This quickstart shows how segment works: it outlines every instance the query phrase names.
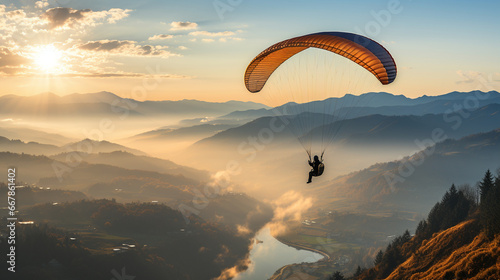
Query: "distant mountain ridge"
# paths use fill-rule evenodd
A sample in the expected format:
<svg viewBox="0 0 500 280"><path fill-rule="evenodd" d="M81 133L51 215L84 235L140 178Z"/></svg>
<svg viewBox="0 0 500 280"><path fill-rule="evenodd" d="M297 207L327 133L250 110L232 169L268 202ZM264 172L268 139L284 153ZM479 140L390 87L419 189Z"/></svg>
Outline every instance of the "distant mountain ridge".
<svg viewBox="0 0 500 280"><path fill-rule="evenodd" d="M53 145L63 145L75 140L59 134L51 133L31 128L21 127L11 124L7 120L5 125L0 126L0 135L6 138L11 139L21 139L26 142L50 143Z"/></svg>
<svg viewBox="0 0 500 280"><path fill-rule="evenodd" d="M324 134L325 139L331 138L335 132L334 142L342 142L350 144L381 143L387 142L393 144L414 144L414 140L423 139L429 136L435 128L442 128L449 138L458 138L477 133L489 131L500 127L500 104L491 104L468 113L468 118L458 118L460 113L448 114L429 114L421 116L405 115L398 116L370 115L335 122L332 116L321 114L302 114L285 118L293 128L294 134L288 129L273 134L275 140L293 139L301 134L296 135L299 128L314 128L310 131L303 131L308 134L317 135ZM260 130L269 126L270 121L275 117L262 117L240 126L226 130L199 141L192 146L200 148L215 147L225 142L225 147L232 144L236 145L250 137L258 135ZM322 122L317 122L325 117L332 120L332 123L322 126ZM270 145L280 145L280 141L275 141ZM282 122L278 119L277 124L281 126ZM311 137L306 134L304 137Z"/></svg>
<svg viewBox="0 0 500 280"><path fill-rule="evenodd" d="M142 151L106 141L99 141L88 139L70 143L59 147L59 146L48 144L44 144L32 141L28 142L23 142L22 140L16 139L11 140L0 135L0 151L19 153L26 153L36 155L52 155L62 153L67 153L68 151L88 154L103 153L107 153L117 151L123 151L132 154L142 156L147 154Z"/></svg>
<svg viewBox="0 0 500 280"><path fill-rule="evenodd" d="M414 99L406 97L403 95L395 95L384 92L369 92L358 96L347 94L342 97L334 97L319 101L313 101L308 103L300 104L290 102L272 109L259 109L243 111L236 111L221 117L221 119L228 118L255 118L280 114L299 114L305 112L326 113L333 114L345 118L352 118L374 114L389 115L423 115L431 113L435 114L444 113L449 110L454 111L458 110L456 106L461 106L462 110L466 106L475 105L476 108L495 103L500 104L500 93L496 91L482 92L483 91L460 92L455 91L446 94L435 96L429 96L425 95ZM331 112L325 112L325 108L331 109ZM468 104L463 104L468 99Z"/></svg>
<svg viewBox="0 0 500 280"><path fill-rule="evenodd" d="M141 151L103 140L104 141L98 141L89 139L85 139L80 141L68 144L61 147L61 150L66 151L73 151L87 153L107 153L115 151L124 151L136 155L148 155Z"/></svg>
<svg viewBox="0 0 500 280"><path fill-rule="evenodd" d="M460 138L469 135L493 130L500 127L500 104L494 104L487 105L471 112L467 112L467 117L461 117L460 113L444 114L428 114L420 116L412 115L387 116L383 115L371 115L342 121L315 128L307 134L319 134L321 131L334 132L338 131L338 134L334 136L335 141L342 141L352 144L381 144L385 142L390 145L398 143L412 143L417 140L429 137L434 129L438 128L443 130L448 138ZM333 137L328 135L325 137Z"/></svg>
<svg viewBox="0 0 500 280"><path fill-rule="evenodd" d="M82 115L87 117L113 115L119 114L126 110L129 116L139 116L176 115L184 117L215 116L223 115L238 110L244 110L265 108L269 108L268 106L253 102L232 101L224 102L210 102L194 100L166 101L138 101L133 99L120 97L110 92L102 91L103 92L81 94L77 93L61 96L49 92L31 96L26 96L8 95L0 96L0 115L9 116L39 116L44 117L67 116L76 117Z"/></svg>
<svg viewBox="0 0 500 280"><path fill-rule="evenodd" d="M37 155L48 154L54 154L60 152L60 147L53 145L37 143L38 142L28 142L26 143L20 140L11 140L5 137L0 136L0 151L8 151L18 153L25 153Z"/></svg>

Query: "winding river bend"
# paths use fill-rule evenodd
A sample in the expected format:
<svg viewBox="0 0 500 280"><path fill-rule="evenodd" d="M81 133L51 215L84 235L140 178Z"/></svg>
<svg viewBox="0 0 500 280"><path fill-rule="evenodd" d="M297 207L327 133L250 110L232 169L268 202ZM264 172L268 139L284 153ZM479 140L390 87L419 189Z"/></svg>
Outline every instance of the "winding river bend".
<svg viewBox="0 0 500 280"><path fill-rule="evenodd" d="M270 233L270 229L266 227L258 232L254 238L264 242L255 244L254 245L250 253L251 264L247 270L232 279L240 280L269 279L274 273L276 271L282 267L289 264L307 262L315 262L323 258L323 255L307 250L299 250L284 244L275 239Z"/></svg>

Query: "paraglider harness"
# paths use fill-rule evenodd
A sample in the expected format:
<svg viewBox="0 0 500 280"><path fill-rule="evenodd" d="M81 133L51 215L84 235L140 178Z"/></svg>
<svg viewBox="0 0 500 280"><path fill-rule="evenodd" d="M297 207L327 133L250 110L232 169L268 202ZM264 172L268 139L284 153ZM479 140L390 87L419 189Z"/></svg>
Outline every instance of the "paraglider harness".
<svg viewBox="0 0 500 280"><path fill-rule="evenodd" d="M317 169L316 171L314 168L310 171L313 171L313 176L318 177L316 176L321 176L323 174L325 166L324 166L323 162L323 158L324 152L322 152ZM309 158L309 162L311 163L315 162L311 160L311 154L309 153L308 152Z"/></svg>

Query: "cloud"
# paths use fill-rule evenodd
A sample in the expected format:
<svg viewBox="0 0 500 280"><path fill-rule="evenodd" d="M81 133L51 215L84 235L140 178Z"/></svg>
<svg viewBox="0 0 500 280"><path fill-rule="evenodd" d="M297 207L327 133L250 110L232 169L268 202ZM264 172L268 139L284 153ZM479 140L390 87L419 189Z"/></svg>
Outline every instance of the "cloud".
<svg viewBox="0 0 500 280"><path fill-rule="evenodd" d="M459 70L455 72L461 77L461 80L457 81L456 80L456 84L460 84L464 85L469 84L470 86L477 87L479 86L481 90L485 90L488 91L493 90L497 90L500 86L500 73L496 72L487 74L488 73L484 73L475 71L465 71Z"/></svg>
<svg viewBox="0 0 500 280"><path fill-rule="evenodd" d="M302 221L302 215L313 206L313 202L311 197L305 197L301 194L295 191L289 191L273 202L275 207L273 220L269 223L269 227L273 236L275 236L283 233L287 231L286 223L290 221Z"/></svg>
<svg viewBox="0 0 500 280"><path fill-rule="evenodd" d="M109 23L115 23L119 20L127 17L132 10L126 9L126 10L115 8L105 11L93 11L89 9L76 10L71 8L58 7L49 9L39 16L48 23L49 29L66 29L75 28L79 26L95 26L105 21Z"/></svg>
<svg viewBox="0 0 500 280"><path fill-rule="evenodd" d="M189 35L195 36L199 36L218 37L224 37L231 36L235 35L235 33L231 31L216 32L200 31L193 31L195 32L190 32Z"/></svg>
<svg viewBox="0 0 500 280"><path fill-rule="evenodd" d="M455 72L462 78L461 80L456 82L458 84L468 84L472 83L477 82L479 78L483 77L483 74L479 72L473 71L465 71L459 70Z"/></svg>
<svg viewBox="0 0 500 280"><path fill-rule="evenodd" d="M40 9L48 6L49 5L48 0L42 0L44 1L39 1L35 2L35 6L36 8L40 8Z"/></svg>
<svg viewBox="0 0 500 280"><path fill-rule="evenodd" d="M46 20L47 20L51 29L59 27L67 26L71 27L76 23L82 20L85 16L85 14L92 12L90 9L80 10L76 10L69 8L65 8L59 7L57 8L53 8L48 10L39 17Z"/></svg>
<svg viewBox="0 0 500 280"><path fill-rule="evenodd" d="M175 21L170 24L171 26L170 30L190 30L197 29L198 25L197 23L186 21L188 22L175 22Z"/></svg>
<svg viewBox="0 0 500 280"><path fill-rule="evenodd" d="M187 50L188 48L184 46L178 46L178 49L183 50Z"/></svg>
<svg viewBox="0 0 500 280"><path fill-rule="evenodd" d="M82 40L82 35L87 34L95 27L106 24L113 24L129 16L132 10L116 8L97 11L89 9L79 9L60 7L50 7L49 0L34 0L31 5L18 8L13 5L0 5L0 76L4 77L13 75L23 77L46 77L48 72L41 68L39 64L40 53L38 49L44 46L43 42L52 41L60 56L57 67L48 74L53 77L100 78L151 78L174 79L189 79L194 77L159 72L154 74L142 73L137 73L113 58L119 57L166 58L173 56L182 56L164 46L149 43L140 43L130 40L115 40L111 37L107 40ZM172 25L172 27L184 29L192 29L197 27L195 23L186 22ZM174 37L174 35L158 34L149 39L154 40L162 40ZM174 50L182 50L186 48L176 46Z"/></svg>
<svg viewBox="0 0 500 280"><path fill-rule="evenodd" d="M22 19L26 17L26 13L22 10L12 10L14 11L9 11L5 13L6 18L12 20L18 20Z"/></svg>
<svg viewBox="0 0 500 280"><path fill-rule="evenodd" d="M29 59L18 54L14 53L11 51L6 47L0 47L0 72L2 72L6 74L14 74L23 70L23 65L30 63Z"/></svg>
<svg viewBox="0 0 500 280"><path fill-rule="evenodd" d="M163 34L159 34L148 38L148 40L159 40L170 39L174 37L173 35Z"/></svg>
<svg viewBox="0 0 500 280"><path fill-rule="evenodd" d="M118 55L129 56L157 56L164 57L177 56L181 55L164 50L169 47L163 46L141 45L137 45L135 41L123 40L101 40L99 41L90 41L86 43L77 45L76 48L80 50L92 52L98 52Z"/></svg>
<svg viewBox="0 0 500 280"><path fill-rule="evenodd" d="M213 278L213 280L227 280L232 279L238 275L240 273L246 270L247 270L250 265L251 262L248 254L245 259L241 260L239 260L235 266L230 268L225 269L217 278Z"/></svg>
<svg viewBox="0 0 500 280"><path fill-rule="evenodd" d="M230 40L236 41L240 41L244 40L242 38L234 37L222 37L224 38L219 38L219 41L222 42L228 42Z"/></svg>
<svg viewBox="0 0 500 280"><path fill-rule="evenodd" d="M237 225L237 231L239 235L244 236L249 235L252 231L245 225Z"/></svg>
<svg viewBox="0 0 500 280"><path fill-rule="evenodd" d="M125 9L113 8L106 13L105 11L104 14L107 14L108 18L108 23L109 23L113 24L122 19L128 17L129 13L133 11L129 9Z"/></svg>
<svg viewBox="0 0 500 280"><path fill-rule="evenodd" d="M210 37L208 38L201 39L202 42L213 42L216 40L211 38L214 38L219 37L218 41L221 42L227 42L231 40L234 41L240 41L244 39L237 37L231 37L237 34L236 33L232 31L208 32L210 31L193 31L188 34L195 37ZM192 41L196 41L196 38L194 38L190 40ZM239 31L237 31L237 33L242 33Z"/></svg>

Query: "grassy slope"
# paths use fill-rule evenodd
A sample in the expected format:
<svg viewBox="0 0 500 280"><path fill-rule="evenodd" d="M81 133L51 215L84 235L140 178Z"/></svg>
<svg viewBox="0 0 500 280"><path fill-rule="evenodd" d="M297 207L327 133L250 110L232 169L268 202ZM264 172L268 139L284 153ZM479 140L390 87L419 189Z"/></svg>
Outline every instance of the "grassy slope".
<svg viewBox="0 0 500 280"><path fill-rule="evenodd" d="M475 220L464 222L458 225L436 234L429 241L424 241L418 249L407 261L402 264L386 278L387 280L398 279L424 279L428 280L433 279L500 279L500 244L500 235L490 242L483 233L477 234Z"/></svg>

